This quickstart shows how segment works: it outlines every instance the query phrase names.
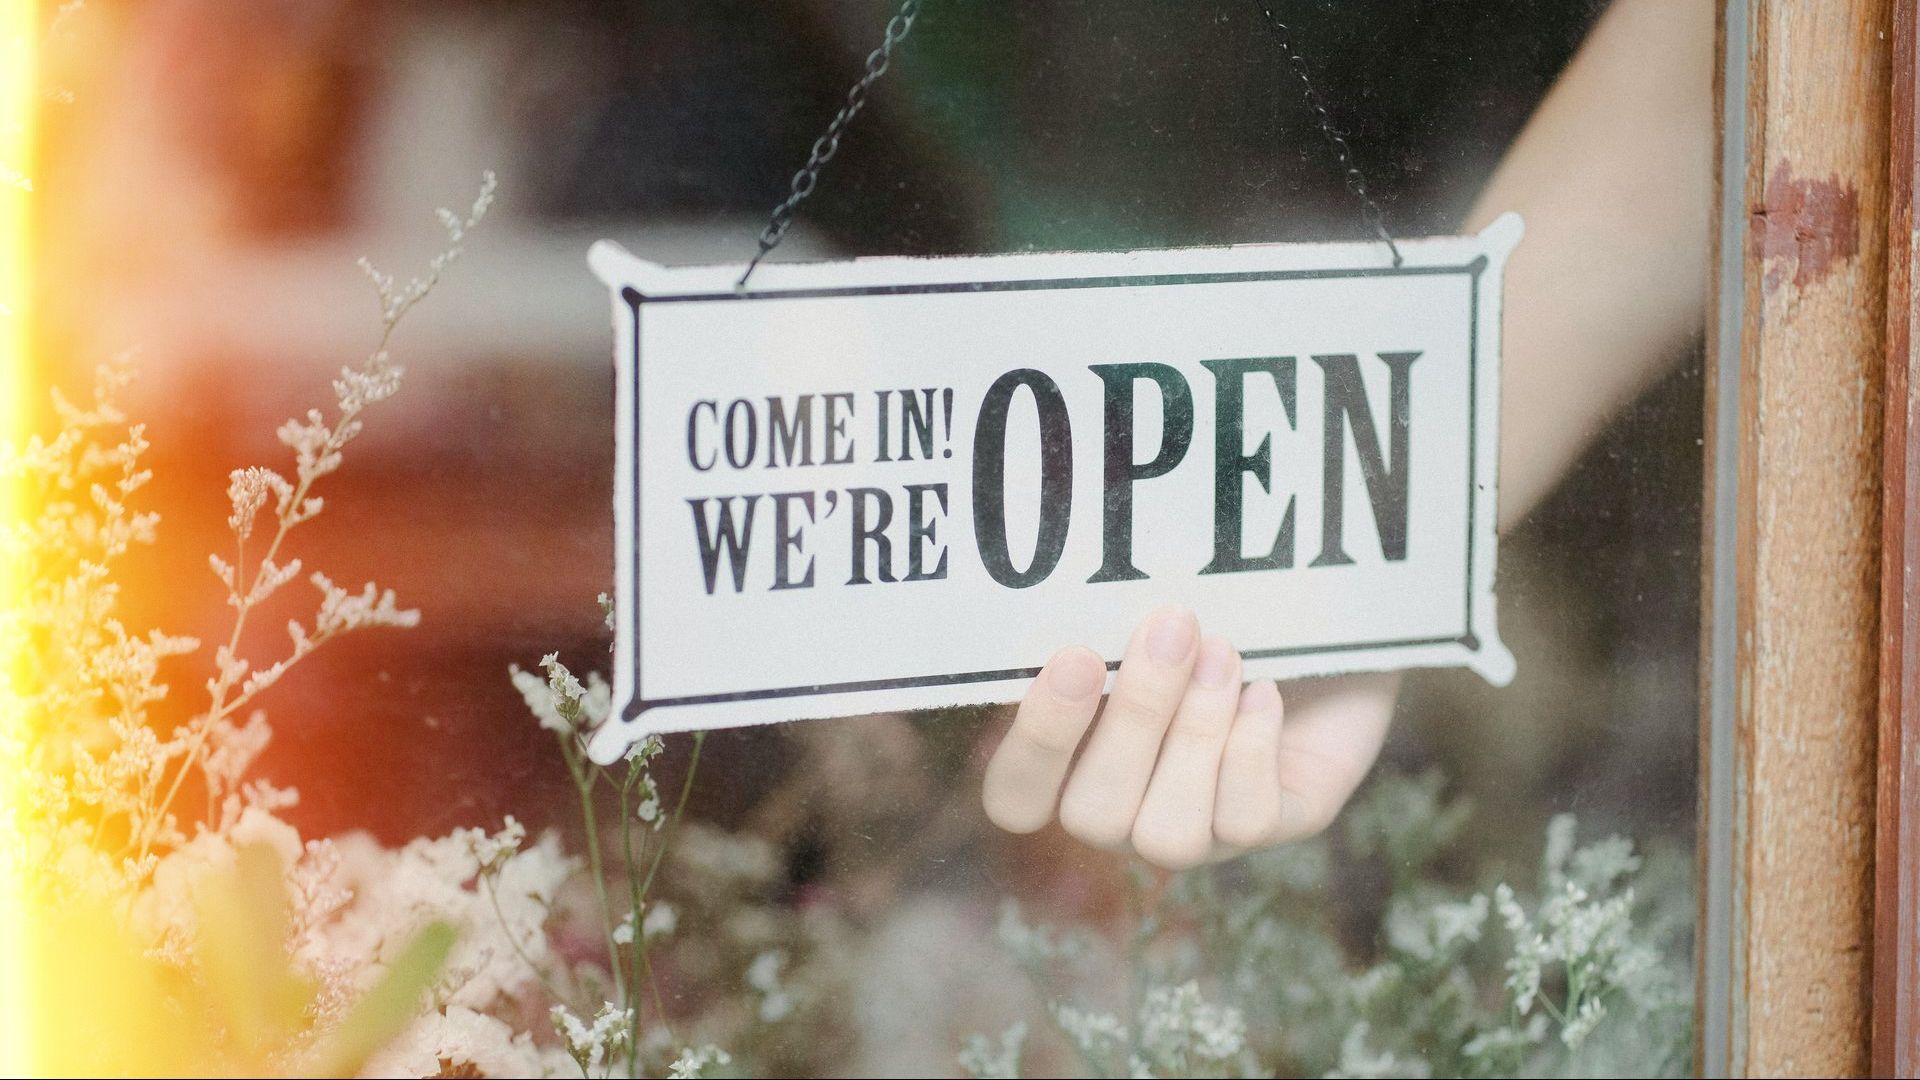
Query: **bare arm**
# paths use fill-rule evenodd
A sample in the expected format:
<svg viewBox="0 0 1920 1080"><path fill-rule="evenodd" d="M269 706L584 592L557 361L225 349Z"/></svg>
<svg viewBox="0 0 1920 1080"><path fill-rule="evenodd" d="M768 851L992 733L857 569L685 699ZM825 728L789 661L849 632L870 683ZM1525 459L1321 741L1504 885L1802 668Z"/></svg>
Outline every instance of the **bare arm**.
<svg viewBox="0 0 1920 1080"><path fill-rule="evenodd" d="M1652 382L1701 325L1707 282L1713 139L1712 96L1714 5L1708 0L1615 0L1510 149L1469 215L1469 228L1476 231L1506 209L1521 212L1528 232L1508 263L1504 306L1501 513L1503 529L1518 521L1548 492L1616 411Z"/></svg>

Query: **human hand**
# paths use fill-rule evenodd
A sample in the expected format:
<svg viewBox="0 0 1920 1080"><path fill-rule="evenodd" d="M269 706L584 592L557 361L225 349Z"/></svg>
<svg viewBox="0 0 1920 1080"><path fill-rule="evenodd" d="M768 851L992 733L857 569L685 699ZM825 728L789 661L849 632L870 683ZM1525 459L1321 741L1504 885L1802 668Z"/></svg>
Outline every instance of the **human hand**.
<svg viewBox="0 0 1920 1080"><path fill-rule="evenodd" d="M1331 822L1377 758L1391 717L1398 676L1371 674L1291 683L1284 706L1278 685L1264 680L1241 686L1241 657L1224 638L1201 634L1194 614L1182 609L1159 609L1142 621L1128 645L1111 695L1094 723L1107 669L1092 650L1076 646L1057 653L1036 678L984 772L983 803L991 821L1012 833L1033 833L1057 816L1067 833L1096 848L1134 851L1162 869L1177 870L1317 834Z"/></svg>

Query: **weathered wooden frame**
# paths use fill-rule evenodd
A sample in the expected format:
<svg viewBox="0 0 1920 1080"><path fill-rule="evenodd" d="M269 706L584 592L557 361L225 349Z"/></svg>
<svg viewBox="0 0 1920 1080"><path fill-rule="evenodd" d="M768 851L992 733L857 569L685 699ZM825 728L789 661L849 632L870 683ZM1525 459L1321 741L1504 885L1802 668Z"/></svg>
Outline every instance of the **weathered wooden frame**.
<svg viewBox="0 0 1920 1080"><path fill-rule="evenodd" d="M1920 1072L1920 400L1914 396L1920 317L1914 289L1920 267L1920 244L1915 243L1914 196L1920 161L1920 25L1915 0L1896 0L1892 10L1890 102L1886 344L1884 386L1879 685L1879 727L1876 818L1872 1068L1876 1075L1912 1076Z"/></svg>
<svg viewBox="0 0 1920 1080"><path fill-rule="evenodd" d="M1724 0L1716 88L1722 120L1708 415L1707 485L1712 511L1705 543L1699 1065L1705 1075L1914 1075L1917 850L1920 719L1915 712L1913 555L1920 543L1907 495L1915 481L1910 393L1914 46L1913 0Z"/></svg>

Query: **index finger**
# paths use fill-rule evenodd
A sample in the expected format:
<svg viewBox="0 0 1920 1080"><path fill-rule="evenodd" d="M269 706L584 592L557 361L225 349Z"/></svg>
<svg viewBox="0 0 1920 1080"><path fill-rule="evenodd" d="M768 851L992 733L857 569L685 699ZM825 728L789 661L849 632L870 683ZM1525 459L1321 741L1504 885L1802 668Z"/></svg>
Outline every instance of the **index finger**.
<svg viewBox="0 0 1920 1080"><path fill-rule="evenodd" d="M1064 779L1078 745L1094 715L1105 681L1106 663L1088 648L1072 647L1057 653L1037 676L1020 703L1014 721L986 767L981 798L988 817L1000 828L1017 833L1036 832L1052 819Z"/></svg>

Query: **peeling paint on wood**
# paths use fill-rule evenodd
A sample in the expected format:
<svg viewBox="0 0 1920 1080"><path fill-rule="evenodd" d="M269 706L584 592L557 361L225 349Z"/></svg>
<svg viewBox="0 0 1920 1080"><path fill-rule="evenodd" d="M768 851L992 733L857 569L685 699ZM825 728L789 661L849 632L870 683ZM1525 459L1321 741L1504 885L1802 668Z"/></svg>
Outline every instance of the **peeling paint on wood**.
<svg viewBox="0 0 1920 1080"><path fill-rule="evenodd" d="M1838 177L1804 178L1795 175L1792 161L1782 161L1772 169L1765 186L1762 205L1751 212L1752 242L1765 265L1765 287L1771 292L1790 279L1796 288L1804 288L1828 275L1836 266L1854 258L1859 252L1860 202L1857 188Z"/></svg>

